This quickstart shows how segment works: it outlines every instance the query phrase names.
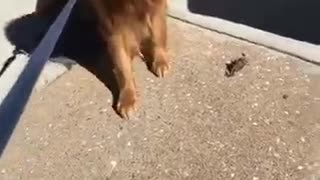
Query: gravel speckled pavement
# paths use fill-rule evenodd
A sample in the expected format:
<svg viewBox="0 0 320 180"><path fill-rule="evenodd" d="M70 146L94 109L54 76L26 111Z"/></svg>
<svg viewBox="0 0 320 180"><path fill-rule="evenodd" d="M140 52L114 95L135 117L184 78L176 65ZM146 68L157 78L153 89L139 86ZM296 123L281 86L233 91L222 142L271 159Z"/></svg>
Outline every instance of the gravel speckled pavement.
<svg viewBox="0 0 320 180"><path fill-rule="evenodd" d="M53 180L71 179L118 180L134 179L138 180L153 179L169 180L188 179L210 180L214 179L265 180L277 179L282 180L320 179L320 132L320 77L316 73L310 74L306 69L307 65L303 65L295 58L174 20L169 19L170 47L173 71L164 79L158 79L149 72L141 61L136 61L135 68L140 99L138 111L130 121L120 120L111 107L112 96L109 90L93 75L79 65L41 91L34 93L30 103L12 138L0 163L0 179L6 180L27 179L36 180L40 179ZM239 57L243 52L247 55L249 63L233 77L228 78L224 76L225 64L232 59ZM319 72L318 67L311 67L315 72Z"/></svg>

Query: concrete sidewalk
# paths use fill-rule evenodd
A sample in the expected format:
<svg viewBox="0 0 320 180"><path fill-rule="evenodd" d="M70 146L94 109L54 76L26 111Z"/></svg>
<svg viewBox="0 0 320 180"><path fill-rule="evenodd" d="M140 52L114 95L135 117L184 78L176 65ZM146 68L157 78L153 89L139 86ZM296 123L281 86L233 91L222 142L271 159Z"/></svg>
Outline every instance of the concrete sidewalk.
<svg viewBox="0 0 320 180"><path fill-rule="evenodd" d="M272 179L295 180L319 178L320 154L319 149L320 121L318 112L320 105L320 77L317 73L310 74L310 69L320 72L317 67L302 63L298 59L177 21L169 19L170 47L173 71L166 79L157 79L147 70L142 62L137 62L135 66L140 102L139 110L131 121L122 121L111 108L112 96L109 90L92 74L78 66L40 92L35 93L0 163L0 179L113 179L117 180L130 179L204 179L247 179L257 180ZM238 57L245 52L250 63L233 77L228 78L224 76L226 62Z"/></svg>

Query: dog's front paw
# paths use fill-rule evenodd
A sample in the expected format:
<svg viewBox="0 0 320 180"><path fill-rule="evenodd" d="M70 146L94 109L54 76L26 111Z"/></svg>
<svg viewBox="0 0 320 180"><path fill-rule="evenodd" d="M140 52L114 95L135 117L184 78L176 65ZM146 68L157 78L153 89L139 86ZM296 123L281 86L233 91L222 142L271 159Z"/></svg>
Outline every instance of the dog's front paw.
<svg viewBox="0 0 320 180"><path fill-rule="evenodd" d="M157 76L162 78L163 77L168 73L170 69L170 65L166 54L164 51L159 51L161 52L156 53L154 59L153 63L152 61L152 65L151 69L153 73Z"/></svg>
<svg viewBox="0 0 320 180"><path fill-rule="evenodd" d="M137 96L134 88L128 88L120 91L120 94L119 99L117 105L117 110L119 114L122 118L129 119L133 112L136 111L137 107Z"/></svg>

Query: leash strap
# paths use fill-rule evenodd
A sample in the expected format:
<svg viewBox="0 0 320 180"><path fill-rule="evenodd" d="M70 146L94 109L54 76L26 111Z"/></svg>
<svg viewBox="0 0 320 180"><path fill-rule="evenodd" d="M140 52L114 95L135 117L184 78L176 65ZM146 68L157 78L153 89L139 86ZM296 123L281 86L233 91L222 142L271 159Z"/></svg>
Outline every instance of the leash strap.
<svg viewBox="0 0 320 180"><path fill-rule="evenodd" d="M38 79L41 72L54 49L57 42L70 15L73 8L77 0L69 0L54 22L50 27L48 31L37 47L32 54L27 64L20 75L15 83L5 98L0 106L0 158L22 114L29 99L33 89Z"/></svg>

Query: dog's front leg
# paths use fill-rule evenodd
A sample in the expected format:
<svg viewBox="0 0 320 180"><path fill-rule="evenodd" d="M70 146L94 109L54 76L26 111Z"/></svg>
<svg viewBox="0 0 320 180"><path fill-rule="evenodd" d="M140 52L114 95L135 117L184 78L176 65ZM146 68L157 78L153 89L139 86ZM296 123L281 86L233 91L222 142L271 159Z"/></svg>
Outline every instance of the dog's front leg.
<svg viewBox="0 0 320 180"><path fill-rule="evenodd" d="M150 52L147 53L151 54L150 64L151 62L151 70L159 77L164 77L169 70L170 68L168 60L167 49L167 30L166 13L167 7L166 0L161 0L149 17L149 23L151 34L151 43L149 48L148 48Z"/></svg>

